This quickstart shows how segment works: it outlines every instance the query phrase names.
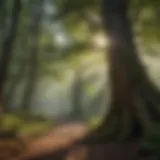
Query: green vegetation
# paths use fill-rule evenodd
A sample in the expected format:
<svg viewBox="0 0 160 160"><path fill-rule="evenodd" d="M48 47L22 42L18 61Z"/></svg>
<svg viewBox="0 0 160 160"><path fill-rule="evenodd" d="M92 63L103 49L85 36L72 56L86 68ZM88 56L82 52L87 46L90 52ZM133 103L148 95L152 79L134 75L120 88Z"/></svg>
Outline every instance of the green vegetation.
<svg viewBox="0 0 160 160"><path fill-rule="evenodd" d="M33 119L30 115L30 120L24 118L27 116L23 114L17 114L19 115L13 114L4 114L2 120L2 122L0 132L7 132L11 131L15 129L17 129L17 134L24 135L34 135L38 134L43 133L43 131L47 130L52 127L54 126L54 125L53 121L49 120L46 119L40 116L33 116Z"/></svg>

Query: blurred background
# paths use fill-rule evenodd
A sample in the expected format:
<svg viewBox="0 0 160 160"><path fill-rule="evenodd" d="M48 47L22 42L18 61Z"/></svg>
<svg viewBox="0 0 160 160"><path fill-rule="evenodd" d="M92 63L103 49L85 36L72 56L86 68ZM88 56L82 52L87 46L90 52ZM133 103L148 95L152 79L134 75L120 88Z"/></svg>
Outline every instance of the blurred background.
<svg viewBox="0 0 160 160"><path fill-rule="evenodd" d="M108 39L104 32L101 20L99 0L80 0L82 1L71 0L0 0L0 41L1 69L3 68L4 79L0 80L3 84L0 89L2 102L1 102L3 118L2 119L2 126L5 128L13 126L19 126L22 133L27 134L33 132L37 132L47 127L51 127L55 124L72 120L81 120L93 123L97 123L96 117L102 117L110 98L110 88L108 76L107 50ZM156 0L152 1L148 0L132 0L130 8L130 14L133 24L138 49L141 58L146 68L156 85L160 87L160 49L159 45L160 39L160 33L159 29L160 25L160 9L159 11L160 1ZM3 65L7 60L7 64Z"/></svg>

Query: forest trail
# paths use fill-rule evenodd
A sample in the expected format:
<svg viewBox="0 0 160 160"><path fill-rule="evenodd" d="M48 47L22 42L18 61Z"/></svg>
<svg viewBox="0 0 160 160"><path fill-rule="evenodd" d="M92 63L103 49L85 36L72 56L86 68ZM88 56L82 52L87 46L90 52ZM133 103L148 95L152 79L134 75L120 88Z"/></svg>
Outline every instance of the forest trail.
<svg viewBox="0 0 160 160"><path fill-rule="evenodd" d="M87 132L87 127L83 124L77 124L72 123L70 124L65 124L58 127L48 134L47 137L36 141L32 144L31 145L31 149L30 151L29 149L27 155L25 152L24 157L22 155L21 159L15 159L18 160L44 160L48 159L55 160L120 160L118 159L125 160L155 160L154 154L153 156L152 153L147 153L147 155L140 155L139 152L139 142L137 141L130 141L126 143L112 143L102 144L80 145L76 145L73 143L77 140L82 138ZM35 149L33 153L32 149Z"/></svg>
<svg viewBox="0 0 160 160"><path fill-rule="evenodd" d="M45 135L35 138L24 138L25 143L27 144L27 148L24 148L19 155L12 153L15 152L15 148L11 151L13 152L7 150L7 154L2 154L6 156L4 157L0 156L0 160L48 160L46 159L55 160L109 160L119 160L119 158L122 160L153 160L153 156L145 157L140 157L139 154L139 147L138 142L134 141L132 141L125 143L114 144L112 143L105 144L85 145L79 145L77 146L73 145L75 141L81 138L86 134L87 130L87 126L81 123L69 123L71 124L66 124L59 126L45 134ZM2 155L1 152L0 155Z"/></svg>
<svg viewBox="0 0 160 160"><path fill-rule="evenodd" d="M24 142L24 145L15 140L7 140L0 143L0 160L25 160L32 159L32 157L42 157L52 152L57 152L64 149L69 148L73 143L76 140L83 137L87 130L87 129L86 125L82 124L81 124L74 123L70 124L58 126L51 130L46 132L45 134L38 137L22 137L22 141Z"/></svg>

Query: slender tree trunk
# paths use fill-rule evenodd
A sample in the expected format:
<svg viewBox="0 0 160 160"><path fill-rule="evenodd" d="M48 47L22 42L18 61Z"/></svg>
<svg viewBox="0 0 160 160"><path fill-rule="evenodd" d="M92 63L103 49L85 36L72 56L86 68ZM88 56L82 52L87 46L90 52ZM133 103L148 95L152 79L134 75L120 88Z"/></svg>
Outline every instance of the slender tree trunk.
<svg viewBox="0 0 160 160"><path fill-rule="evenodd" d="M20 48L21 48L21 52L25 54L27 54L27 55L27 56L23 55L22 56L20 60L19 61L19 70L18 72L13 78L5 97L6 97L5 104L7 108L7 111L11 111L12 109L12 104L14 100L14 96L17 90L19 85L25 76L25 74L27 71L27 61L28 55L27 53L28 53L28 42L29 44L28 39L29 29L29 25L27 22L25 29L26 27L26 32L20 33L23 34L21 41ZM22 106L17 106L20 107Z"/></svg>
<svg viewBox="0 0 160 160"><path fill-rule="evenodd" d="M29 66L28 77L28 81L26 87L25 94L24 92L24 97L22 101L22 110L29 111L30 111L31 102L32 96L33 98L33 93L35 89L36 85L36 81L38 72L38 57L39 47L39 43L41 24L43 13L43 1L41 1L39 5L39 10L33 16L30 28L31 39L30 46L30 55L29 62L27 63L32 64Z"/></svg>
<svg viewBox="0 0 160 160"><path fill-rule="evenodd" d="M16 37L17 29L17 28L19 21L20 13L19 15L21 8L21 1L19 0L14 0L11 20L12 23L11 24L9 36L5 38L3 45L1 57L0 62L0 102L1 107L0 109L2 113L3 109L3 91L5 83L6 80L9 67L9 65L11 58L11 53L13 48L13 44Z"/></svg>
<svg viewBox="0 0 160 160"><path fill-rule="evenodd" d="M137 140L146 134L150 128L150 123L160 120L160 111L157 104L160 104L160 92L151 81L146 72L138 56L136 48L134 43L132 30L131 27L131 23L128 17L128 10L129 0L102 0L102 13L104 25L107 34L110 40L110 44L107 57L109 60L111 88L112 92L111 107L109 112L105 116L102 124L96 129L90 132L86 137L83 142L94 143L105 143L108 141L122 141L136 138Z"/></svg>
<svg viewBox="0 0 160 160"><path fill-rule="evenodd" d="M82 74L82 70L84 70L80 67L81 68L76 68L76 70L74 74L74 80L72 88L73 88L72 91L72 105L71 118L74 119L79 120L83 119L83 111L81 102L82 96L82 76L81 78Z"/></svg>
<svg viewBox="0 0 160 160"><path fill-rule="evenodd" d="M8 89L6 94L5 95L5 108L7 111L8 112L12 111L12 106L14 99L14 95L15 95L19 85L21 82L25 74L25 65L26 65L24 61L25 60L21 60L20 65L19 63L20 68L18 72L18 74L16 74L12 80L11 85L10 83L9 89Z"/></svg>
<svg viewBox="0 0 160 160"><path fill-rule="evenodd" d="M5 33L5 29L6 23L5 24L6 20L6 13L5 2L6 1L2 0L0 2L0 24L1 22L0 31L0 53L2 50L3 43L5 36L4 38Z"/></svg>

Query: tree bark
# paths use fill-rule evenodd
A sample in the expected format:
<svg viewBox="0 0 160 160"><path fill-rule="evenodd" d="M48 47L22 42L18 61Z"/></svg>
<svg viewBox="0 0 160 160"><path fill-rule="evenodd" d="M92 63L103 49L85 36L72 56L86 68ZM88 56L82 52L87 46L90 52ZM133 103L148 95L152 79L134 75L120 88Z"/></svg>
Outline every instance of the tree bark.
<svg viewBox="0 0 160 160"><path fill-rule="evenodd" d="M160 93L159 91L152 82L146 72L138 56L134 41L132 32L131 23L128 17L128 12L129 0L102 0L102 15L105 29L108 36L110 40L110 44L107 56L109 60L111 88L112 94L110 111L106 115L101 125L96 129L88 133L86 137L80 142L85 143L105 143L109 141L122 141L134 139L138 140L147 133L150 128L150 124L160 120L160 111L158 107L160 100Z"/></svg>

